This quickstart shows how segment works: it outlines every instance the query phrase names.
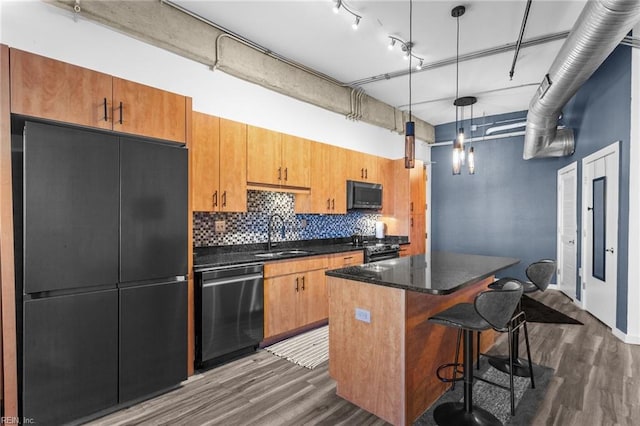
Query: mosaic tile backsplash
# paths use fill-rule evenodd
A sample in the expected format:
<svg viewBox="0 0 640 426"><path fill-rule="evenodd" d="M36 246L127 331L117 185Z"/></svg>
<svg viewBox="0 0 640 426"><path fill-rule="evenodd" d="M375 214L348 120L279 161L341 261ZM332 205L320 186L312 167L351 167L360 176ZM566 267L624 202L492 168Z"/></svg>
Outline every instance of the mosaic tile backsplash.
<svg viewBox="0 0 640 426"><path fill-rule="evenodd" d="M278 214L284 218L284 230L277 219L274 223L273 241L289 241L313 239L348 237L357 231L365 235L371 235L375 233L375 222L380 218L379 214L355 211L342 215L294 214L295 194L273 192L255 191L248 191L247 198L247 213L216 213L194 212L194 247L200 247L243 244L263 243L267 241L267 232L269 217L273 214ZM214 223L218 220L225 220L225 232L216 233Z"/></svg>

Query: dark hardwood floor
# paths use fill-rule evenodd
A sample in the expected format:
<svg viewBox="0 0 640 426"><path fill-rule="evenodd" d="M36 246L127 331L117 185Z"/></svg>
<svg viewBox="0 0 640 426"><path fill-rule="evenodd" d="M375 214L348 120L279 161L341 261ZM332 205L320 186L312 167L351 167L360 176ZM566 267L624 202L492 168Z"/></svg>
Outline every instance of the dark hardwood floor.
<svg viewBox="0 0 640 426"><path fill-rule="evenodd" d="M252 355L193 376L179 389L99 419L91 423L95 425L283 425L383 425L387 423L334 395L335 384L328 374L327 363L309 371L261 350ZM529 323L533 362L554 368L556 372L549 385L545 398L533 422L534 425L582 426L603 425L637 425L640 414L640 346L626 345L616 338L606 326L574 305L569 298L554 290L549 290L532 297L581 321L584 325L572 325ZM506 353L506 341L502 338L490 353Z"/></svg>

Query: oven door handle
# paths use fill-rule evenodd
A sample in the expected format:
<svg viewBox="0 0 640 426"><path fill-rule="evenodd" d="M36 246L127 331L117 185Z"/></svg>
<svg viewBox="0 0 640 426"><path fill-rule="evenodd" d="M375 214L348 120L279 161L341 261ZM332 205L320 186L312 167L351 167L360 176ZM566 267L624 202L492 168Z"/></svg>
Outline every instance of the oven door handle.
<svg viewBox="0 0 640 426"><path fill-rule="evenodd" d="M392 259L398 258L399 256L399 252L395 252L393 253L388 253L381 255L374 255L369 257L369 262L374 262Z"/></svg>

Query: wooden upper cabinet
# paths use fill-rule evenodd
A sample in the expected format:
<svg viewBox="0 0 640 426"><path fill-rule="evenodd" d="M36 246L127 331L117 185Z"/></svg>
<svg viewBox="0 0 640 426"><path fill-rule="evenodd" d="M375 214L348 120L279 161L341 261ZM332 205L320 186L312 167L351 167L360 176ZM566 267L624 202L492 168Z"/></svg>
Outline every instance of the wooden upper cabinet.
<svg viewBox="0 0 640 426"><path fill-rule="evenodd" d="M11 109L12 113L49 119L86 126L108 129L112 129L112 76L16 49L10 49L11 97Z"/></svg>
<svg viewBox="0 0 640 426"><path fill-rule="evenodd" d="M324 177L329 180L331 200L331 214L346 214L346 178L345 171L347 167L348 157L345 153L344 149L334 146L330 146L327 148L329 152L327 157L330 164L329 169L329 175Z"/></svg>
<svg viewBox="0 0 640 426"><path fill-rule="evenodd" d="M310 141L305 139L249 125L247 131L247 181L251 184L286 187L310 188Z"/></svg>
<svg viewBox="0 0 640 426"><path fill-rule="evenodd" d="M347 159L347 150L323 143L313 142L310 148L310 183L311 189L310 194L300 194L296 196L296 212L301 213L332 214L346 214L346 177L345 166Z"/></svg>
<svg viewBox="0 0 640 426"><path fill-rule="evenodd" d="M394 183L395 181L394 176L393 163L391 159L380 158L378 164L378 174L379 172L378 183L383 184L383 205L380 213L385 216L389 216L393 215L394 209Z"/></svg>
<svg viewBox="0 0 640 426"><path fill-rule="evenodd" d="M80 125L111 130L185 143L186 139L187 97L129 81L56 60L11 48L10 52L11 68L11 108L13 113L43 118Z"/></svg>
<svg viewBox="0 0 640 426"><path fill-rule="evenodd" d="M282 159L281 163L283 168L282 184L295 187L310 188L310 168L311 154L310 149L311 143L309 140L291 135L282 134Z"/></svg>
<svg viewBox="0 0 640 426"><path fill-rule="evenodd" d="M186 100L184 96L114 77L113 82L113 130L156 138L180 142L185 142L186 136Z"/></svg>
<svg viewBox="0 0 640 426"><path fill-rule="evenodd" d="M200 113L192 112L192 146L190 150L192 166L192 187L193 211L224 212L246 212L246 128L245 124Z"/></svg>
<svg viewBox="0 0 640 426"><path fill-rule="evenodd" d="M217 211L219 184L219 164L220 154L219 133L220 119L216 117L193 111L192 116L192 141L190 151L192 174L192 203L194 211L212 212Z"/></svg>
<svg viewBox="0 0 640 426"><path fill-rule="evenodd" d="M249 125L247 125L247 181L250 183L258 183L272 185L280 185L283 171L281 165L281 145L282 135L278 132Z"/></svg>
<svg viewBox="0 0 640 426"><path fill-rule="evenodd" d="M242 123L220 118L220 145L219 166L220 198L219 203L220 207L219 211L228 212L247 212L247 125Z"/></svg>
<svg viewBox="0 0 640 426"><path fill-rule="evenodd" d="M349 161L347 165L348 169L347 174L349 180L360 181L375 183L379 183L379 168L378 157L373 155L367 154L360 152L349 150L348 149L347 154Z"/></svg>

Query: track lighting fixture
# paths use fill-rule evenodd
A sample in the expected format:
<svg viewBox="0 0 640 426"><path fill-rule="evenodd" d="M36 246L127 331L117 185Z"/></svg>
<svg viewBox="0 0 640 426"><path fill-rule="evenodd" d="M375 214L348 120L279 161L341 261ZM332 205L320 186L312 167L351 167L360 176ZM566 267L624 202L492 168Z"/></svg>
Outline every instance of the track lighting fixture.
<svg viewBox="0 0 640 426"><path fill-rule="evenodd" d="M359 26L362 16L357 13L352 9L342 0L335 0L333 8L333 12L337 14L341 8L343 9L354 17L354 21L352 25L353 30L357 30Z"/></svg>
<svg viewBox="0 0 640 426"><path fill-rule="evenodd" d="M417 60L416 70L420 70L424 63L424 59L414 54L413 51L414 44L410 41L411 42L406 42L398 37L389 35L390 42L388 46L388 50L393 50L394 46L398 43L402 52L404 52L403 56L406 61L411 57Z"/></svg>

